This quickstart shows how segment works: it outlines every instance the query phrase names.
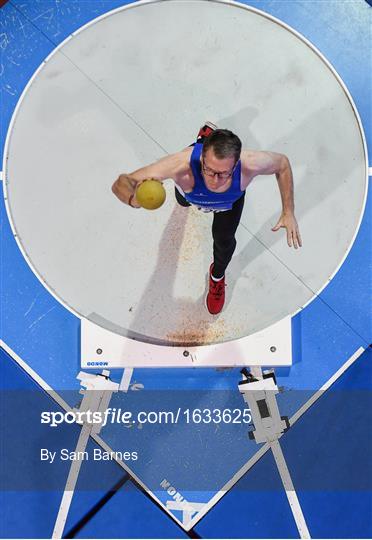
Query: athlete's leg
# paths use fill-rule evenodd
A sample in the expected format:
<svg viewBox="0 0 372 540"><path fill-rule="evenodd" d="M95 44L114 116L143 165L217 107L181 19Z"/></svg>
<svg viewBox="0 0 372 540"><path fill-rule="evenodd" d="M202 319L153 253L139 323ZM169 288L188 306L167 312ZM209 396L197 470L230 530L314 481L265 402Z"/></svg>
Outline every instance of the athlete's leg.
<svg viewBox="0 0 372 540"><path fill-rule="evenodd" d="M192 206L178 190L176 186L175 189L175 197L177 201L178 204L184 207L185 207Z"/></svg>
<svg viewBox="0 0 372 540"><path fill-rule="evenodd" d="M244 205L245 193L233 204L232 209L227 211L214 213L212 229L213 241L213 254L214 258L213 269L213 277L218 278L224 276L225 271L231 259L236 247L236 241L235 234L240 221Z"/></svg>

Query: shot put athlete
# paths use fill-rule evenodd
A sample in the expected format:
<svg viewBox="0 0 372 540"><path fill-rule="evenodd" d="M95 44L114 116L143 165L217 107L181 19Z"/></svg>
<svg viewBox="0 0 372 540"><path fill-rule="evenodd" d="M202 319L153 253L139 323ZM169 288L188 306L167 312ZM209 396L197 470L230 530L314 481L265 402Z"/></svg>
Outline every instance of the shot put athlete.
<svg viewBox="0 0 372 540"><path fill-rule="evenodd" d="M140 201L144 196L137 191L140 186L145 187L144 181L151 179L159 181L172 178L175 183L175 194L177 202L184 207L194 205L203 211L213 212L212 234L213 238L213 260L209 270L209 290L206 300L207 309L212 314L217 314L222 310L225 299L225 272L234 252L236 245L235 234L241 218L246 190L253 178L259 175L276 175L281 196L282 210L279 220L272 230L286 229L288 246L297 248L302 245L298 226L294 213L294 204L293 181L291 167L288 159L285 155L273 152L246 150L242 150L242 144L238 136L228 130L218 129L212 124L208 122L200 129L196 143L177 153L165 157L154 163L128 174L121 174L112 186L113 193L123 202L135 208L141 208ZM160 194L161 205L165 198ZM153 193L154 182L150 187Z"/></svg>

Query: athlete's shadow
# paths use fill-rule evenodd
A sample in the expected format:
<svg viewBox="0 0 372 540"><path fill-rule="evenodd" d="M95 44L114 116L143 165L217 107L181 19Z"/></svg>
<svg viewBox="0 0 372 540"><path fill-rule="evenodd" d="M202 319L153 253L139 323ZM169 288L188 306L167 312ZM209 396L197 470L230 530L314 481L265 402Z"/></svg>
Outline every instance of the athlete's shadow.
<svg viewBox="0 0 372 540"><path fill-rule="evenodd" d="M255 136L251 125L260 112L252 107L241 110L233 116L224 118L218 121L219 126L229 128L241 135L243 147L247 148L282 152L287 154L294 170L301 170L302 181L298 181L294 174L296 216L302 233L303 247L297 251L296 256L303 258L295 264L299 270L306 269L307 275L313 267L313 273L319 274L319 263L327 256L328 265L332 265L325 246L321 247L319 240L324 238L325 228L336 226L336 221L331 221L327 213L334 203L329 202L341 185L361 165L356 160L343 159L342 177L333 171L321 179L322 169L331 170L333 164L340 163L340 141L336 144L326 144L324 136L320 136L320 126L324 125L325 118L329 118L329 110L344 109L344 96L340 95L339 99L324 105L314 114L305 118L296 128L272 142L269 147L263 148ZM284 228L274 233L271 229L280 217L281 207L280 193L278 189L277 194L277 211L262 223L258 230L252 232L254 238L250 239L239 253L234 255L228 269L231 287L227 299L228 303L237 280L256 258L283 240L287 236ZM312 224L311 232L302 228L303 220L313 209L320 206L324 209L324 219ZM257 177L252 182L277 182L275 176ZM243 214L249 212L250 190L248 186ZM312 296L312 288L302 277L301 284L308 288L309 295ZM287 267L289 261L282 261L276 256L278 262ZM334 131L337 127L330 125L329 129ZM339 261L335 259L333 267L336 267ZM239 227L248 227L241 222ZM344 135L340 131L339 140ZM286 149L292 149L290 155ZM324 205L325 200L328 204Z"/></svg>
<svg viewBox="0 0 372 540"><path fill-rule="evenodd" d="M211 340L211 326L216 319L209 315L204 304L204 298L205 290L196 300L193 294L195 276L186 271L182 272L189 281L185 289L190 289L190 299L184 296L176 296L174 291L178 272L182 266L190 265L190 258L196 255L187 244L191 240L184 236L189 217L190 208L183 208L175 202L169 219L163 230L157 253L157 259L151 277L143 290L136 309L138 315L132 320L127 336L156 344L171 345L199 345ZM163 328L163 335L153 337L153 330L157 333L159 328ZM204 263L207 268L212 254L206 254ZM142 334L138 332L139 328L149 329L148 334ZM184 247L181 255L181 247L183 243ZM159 326L155 320L159 319Z"/></svg>

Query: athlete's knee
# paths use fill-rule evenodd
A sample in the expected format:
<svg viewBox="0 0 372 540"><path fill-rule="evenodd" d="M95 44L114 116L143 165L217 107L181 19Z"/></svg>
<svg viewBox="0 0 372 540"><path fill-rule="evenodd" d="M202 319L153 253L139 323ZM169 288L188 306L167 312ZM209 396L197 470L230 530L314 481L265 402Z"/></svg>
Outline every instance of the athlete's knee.
<svg viewBox="0 0 372 540"><path fill-rule="evenodd" d="M214 237L214 241L216 245L222 249L236 248L236 239L234 235L215 235Z"/></svg>

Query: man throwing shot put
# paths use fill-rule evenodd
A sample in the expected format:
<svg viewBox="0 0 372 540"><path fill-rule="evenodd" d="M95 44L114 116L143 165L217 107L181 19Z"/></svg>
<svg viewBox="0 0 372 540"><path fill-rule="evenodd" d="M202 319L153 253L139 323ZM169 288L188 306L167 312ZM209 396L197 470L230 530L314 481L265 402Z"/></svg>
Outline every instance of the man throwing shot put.
<svg viewBox="0 0 372 540"><path fill-rule="evenodd" d="M219 129L208 121L199 131L196 143L181 151L163 158L156 162L128 174L121 174L112 186L113 193L123 202L135 208L141 208L135 194L140 183L149 178L158 180L173 179L175 183L175 194L177 202L184 207L194 205L202 211L213 212L212 234L213 238L213 260L209 270L209 290L206 300L208 311L212 314L217 314L222 310L225 299L225 272L236 247L235 234L241 218L246 190L253 178L259 175L268 175L275 174L278 182L282 204L281 216L272 231L277 231L282 227L286 229L288 246L297 248L302 245L299 229L294 213L294 200L292 170L288 159L284 154L262 151L242 150L242 144L238 136L226 129Z"/></svg>

